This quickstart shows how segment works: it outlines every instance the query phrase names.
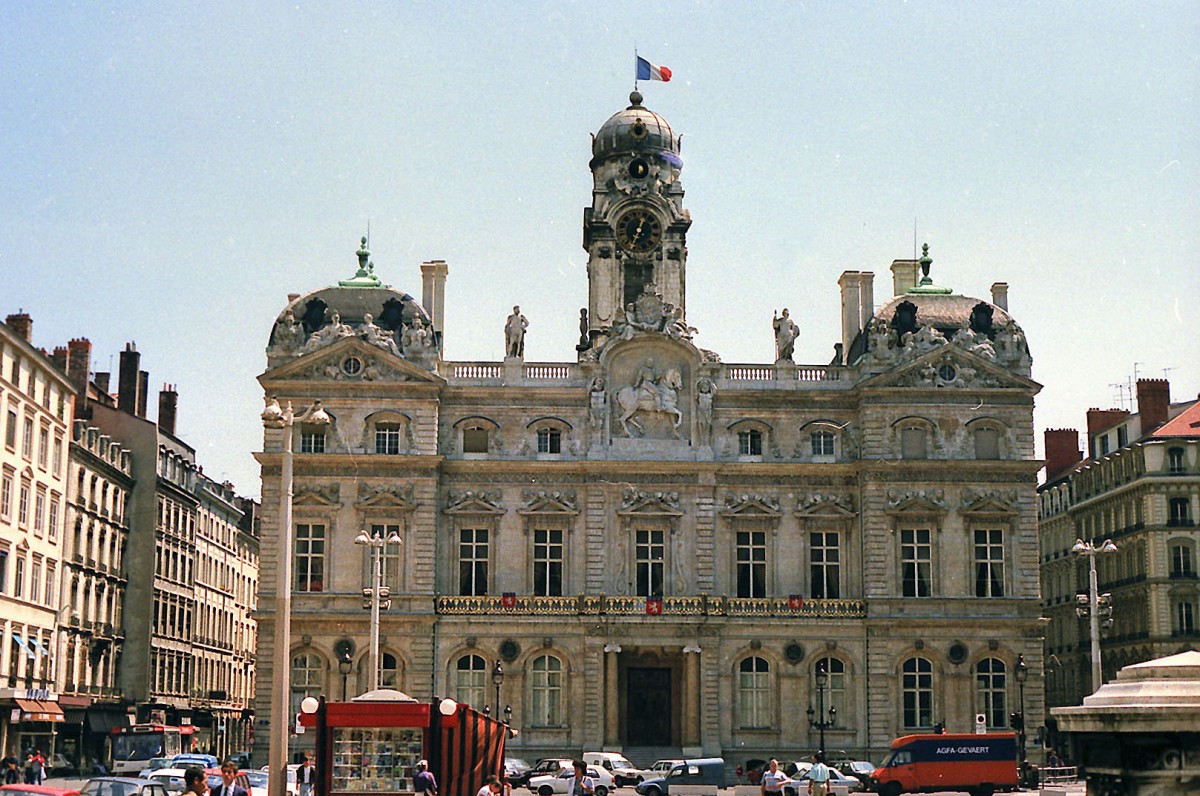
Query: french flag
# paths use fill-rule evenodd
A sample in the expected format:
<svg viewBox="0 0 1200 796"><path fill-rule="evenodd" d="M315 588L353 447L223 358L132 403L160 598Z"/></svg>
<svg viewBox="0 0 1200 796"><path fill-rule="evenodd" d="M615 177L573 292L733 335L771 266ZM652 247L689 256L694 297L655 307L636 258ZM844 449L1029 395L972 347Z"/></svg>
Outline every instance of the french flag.
<svg viewBox="0 0 1200 796"><path fill-rule="evenodd" d="M665 82L669 82L671 78L672 74L671 70L665 66L652 64L644 58L637 56L637 68L636 79L641 80L655 80Z"/></svg>

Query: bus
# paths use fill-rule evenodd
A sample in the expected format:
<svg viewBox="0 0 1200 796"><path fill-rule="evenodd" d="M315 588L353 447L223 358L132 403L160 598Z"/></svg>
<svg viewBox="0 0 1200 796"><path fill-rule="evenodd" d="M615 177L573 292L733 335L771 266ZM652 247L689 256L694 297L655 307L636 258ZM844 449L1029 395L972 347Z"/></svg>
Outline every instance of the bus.
<svg viewBox="0 0 1200 796"><path fill-rule="evenodd" d="M115 775L135 775L146 767L152 758L171 757L190 750L193 730L192 726L168 726L160 724L135 724L112 728L110 772Z"/></svg>

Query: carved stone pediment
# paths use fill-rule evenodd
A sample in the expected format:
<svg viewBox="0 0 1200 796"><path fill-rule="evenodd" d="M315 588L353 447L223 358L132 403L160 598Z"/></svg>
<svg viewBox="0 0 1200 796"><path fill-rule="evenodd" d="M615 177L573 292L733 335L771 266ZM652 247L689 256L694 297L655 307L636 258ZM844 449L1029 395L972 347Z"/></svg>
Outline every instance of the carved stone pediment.
<svg viewBox="0 0 1200 796"><path fill-rule="evenodd" d="M357 505L362 508L386 508L404 511L411 511L415 509L416 505L413 499L413 486L376 485L365 483L360 483L358 492Z"/></svg>
<svg viewBox="0 0 1200 796"><path fill-rule="evenodd" d="M888 512L899 513L944 513L948 510L943 489L912 489L910 490L887 490Z"/></svg>
<svg viewBox="0 0 1200 796"><path fill-rule="evenodd" d="M665 516L681 517L683 513L680 507L680 497L678 492L653 492L638 490L626 490L623 496L621 509L616 512L620 515Z"/></svg>
<svg viewBox="0 0 1200 796"><path fill-rule="evenodd" d="M775 518L781 516L779 501L776 496L765 494L742 494L728 494L725 498L725 508L720 511L721 515L728 518Z"/></svg>
<svg viewBox="0 0 1200 796"><path fill-rule="evenodd" d="M810 517L822 516L827 517L850 517L855 515L852 498L849 494L817 493L803 493L797 495L798 503L795 515Z"/></svg>
<svg viewBox="0 0 1200 796"><path fill-rule="evenodd" d="M905 387L957 389L990 388L1038 388L1037 383L1005 368L962 346L947 344L926 352L911 362L870 378L863 382L863 386L872 388Z"/></svg>
<svg viewBox="0 0 1200 796"><path fill-rule="evenodd" d="M1016 490L991 490L971 488L965 488L962 493L962 498L960 512L968 514L1012 514L1016 512L1017 495Z"/></svg>
<svg viewBox="0 0 1200 796"><path fill-rule="evenodd" d="M340 504L340 485L336 483L318 486L296 486L294 493L293 506L334 506Z"/></svg>
<svg viewBox="0 0 1200 796"><path fill-rule="evenodd" d="M500 502L500 492L468 490L460 493L451 492L448 498L445 514L473 514L496 515L506 513Z"/></svg>
<svg viewBox="0 0 1200 796"><path fill-rule="evenodd" d="M302 355L262 375L261 381L326 381L403 382L442 383L442 379L434 373L357 337L346 337L314 352Z"/></svg>
<svg viewBox="0 0 1200 796"><path fill-rule="evenodd" d="M522 494L525 504L517 513L523 515L577 515L579 511L574 491L539 490L537 491L527 491Z"/></svg>

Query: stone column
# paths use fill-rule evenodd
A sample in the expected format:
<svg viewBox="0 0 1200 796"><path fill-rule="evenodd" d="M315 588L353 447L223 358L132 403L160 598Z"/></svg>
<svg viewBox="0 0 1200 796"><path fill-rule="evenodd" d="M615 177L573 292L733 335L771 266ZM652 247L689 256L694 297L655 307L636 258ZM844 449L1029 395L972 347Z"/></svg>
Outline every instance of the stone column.
<svg viewBox="0 0 1200 796"><path fill-rule="evenodd" d="M618 656L622 649L620 645L615 643L609 643L604 646L605 662L604 690L605 696L604 729L604 746L606 750L620 750L619 721Z"/></svg>
<svg viewBox="0 0 1200 796"><path fill-rule="evenodd" d="M684 710L682 740L682 753L688 757L698 757L702 755L700 732L700 657L701 649L698 644L692 643L683 648L684 660L683 704Z"/></svg>

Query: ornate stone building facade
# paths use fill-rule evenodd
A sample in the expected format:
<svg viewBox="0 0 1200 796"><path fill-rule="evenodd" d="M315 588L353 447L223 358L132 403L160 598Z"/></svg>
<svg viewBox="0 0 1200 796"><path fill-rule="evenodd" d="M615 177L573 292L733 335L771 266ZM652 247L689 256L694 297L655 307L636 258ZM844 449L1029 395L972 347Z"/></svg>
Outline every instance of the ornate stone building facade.
<svg viewBox="0 0 1200 796"><path fill-rule="evenodd" d="M1046 431L1047 479L1039 489L1044 613L1049 619L1046 635L1046 700L1049 707L1077 705L1103 684L1092 682L1089 620L1076 615L1077 596L1089 591L1089 563L1070 552L1078 538L1099 547L1111 539L1117 551L1096 557L1098 590L1111 596L1111 628L1105 628L1101 643L1104 682L1124 667L1183 651L1200 649L1200 531L1195 520L1200 514L1200 400L1171 403L1167 380L1142 378L1137 385L1138 411L1090 409L1087 413L1087 457L1078 448L1079 433L1070 428Z"/></svg>
<svg viewBox="0 0 1200 796"><path fill-rule="evenodd" d="M810 705L836 708L826 746L874 756L901 732L947 726L966 731L980 712L997 729L1019 708L1013 669L1021 655L1034 673L1025 689L1031 727L1041 721L1041 640L1032 413L1035 392L1024 335L1007 311L1006 285L996 284L989 302L933 285L929 257L892 263L895 295L875 310L873 273L846 271L839 279L843 308L837 358L826 366L792 362L796 329L786 314L775 319L776 361L733 365L694 344L686 311L687 231L679 137L636 93L593 137L594 192L583 218L590 294L571 361L535 363L523 359L526 324L518 306L505 325L505 359L493 362L452 362L440 355L447 264L424 263L422 301L381 284L364 244L354 278L289 300L271 331L262 387L299 410L319 399L334 420L330 426L294 426L293 548L279 549L283 429L267 429L263 449L263 572L274 572L282 554L293 557L293 647L288 653L293 710L306 694L362 693L370 631L361 590L371 585L368 552L352 542L360 530L401 536L401 546L383 550L391 603L382 620L381 680L422 699L445 696L511 713L525 755L609 748L724 754L727 760L798 753L819 743L804 711ZM258 724L269 725L275 580L267 577L260 602Z"/></svg>

